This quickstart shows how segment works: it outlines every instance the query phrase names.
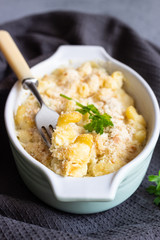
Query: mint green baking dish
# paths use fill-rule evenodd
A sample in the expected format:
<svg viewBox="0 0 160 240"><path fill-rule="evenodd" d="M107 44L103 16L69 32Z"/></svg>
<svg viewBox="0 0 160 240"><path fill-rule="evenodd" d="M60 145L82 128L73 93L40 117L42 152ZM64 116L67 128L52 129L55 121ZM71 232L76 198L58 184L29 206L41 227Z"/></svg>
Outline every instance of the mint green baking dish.
<svg viewBox="0 0 160 240"><path fill-rule="evenodd" d="M76 65L86 61L103 61L107 62L107 68L108 72L112 72L116 70L122 71L128 80L125 83L125 89L135 100L136 106L146 119L148 128L148 136L146 145L141 153L134 159L116 172L107 175L96 177L75 178L73 177L63 177L56 174L29 155L23 148L16 137L14 121L13 115L18 105L22 103L27 94L27 90L22 89L21 85L17 82L11 90L6 103L5 110L5 122L14 158L19 172L23 180L29 189L39 198L44 202L53 207L68 212L82 214L94 213L110 209L124 201L134 193L141 183L147 170L157 141L159 136L160 128L160 115L158 103L154 94L150 87L142 77L132 69L109 56L102 47L94 46L60 46L53 56L35 66L31 69L33 74L37 78L50 73L56 68L62 65L69 65L72 59L72 65Z"/></svg>

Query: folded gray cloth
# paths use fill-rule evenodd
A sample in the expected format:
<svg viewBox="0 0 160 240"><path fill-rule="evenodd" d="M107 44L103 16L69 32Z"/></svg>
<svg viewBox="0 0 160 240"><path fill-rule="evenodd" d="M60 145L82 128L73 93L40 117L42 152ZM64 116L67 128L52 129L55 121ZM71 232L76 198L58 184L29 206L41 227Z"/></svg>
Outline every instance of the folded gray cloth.
<svg viewBox="0 0 160 240"><path fill-rule="evenodd" d="M147 193L145 189L149 184L146 176L138 190L127 200L118 206L105 212L89 215L75 215L62 212L48 206L39 200L26 188L17 171L9 145L3 119L3 114L5 102L9 91L16 79L2 55L0 55L0 139L1 142L0 153L1 158L0 163L0 239L38 239L52 239L69 240L110 239L120 240L123 239L144 239L153 240L160 239L160 208L153 204L153 197ZM0 26L0 29L4 29L10 32L28 62L31 66L54 53L58 46L65 44L79 44L98 45L103 46L110 55L130 66L143 76L152 88L159 100L160 98L160 49L156 47L140 37L131 29L117 20L113 18L105 16L86 14L69 12L52 12L50 13L28 17ZM158 142L147 175L152 174L157 174L160 167L160 147Z"/></svg>

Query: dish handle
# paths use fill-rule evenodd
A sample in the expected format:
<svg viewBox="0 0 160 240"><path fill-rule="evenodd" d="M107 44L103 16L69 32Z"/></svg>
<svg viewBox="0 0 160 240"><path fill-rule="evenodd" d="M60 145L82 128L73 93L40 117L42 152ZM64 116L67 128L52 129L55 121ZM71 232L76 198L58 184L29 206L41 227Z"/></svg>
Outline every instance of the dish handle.
<svg viewBox="0 0 160 240"><path fill-rule="evenodd" d="M46 172L45 177L47 177L47 181L48 181L55 196L58 200L64 202L85 201L110 201L114 200L118 187L121 182L124 178L125 177L121 175L119 176L118 172L115 172L107 175L95 177L73 178L75 177L63 177L59 175L55 174L55 173L48 169L46 169L47 173Z"/></svg>

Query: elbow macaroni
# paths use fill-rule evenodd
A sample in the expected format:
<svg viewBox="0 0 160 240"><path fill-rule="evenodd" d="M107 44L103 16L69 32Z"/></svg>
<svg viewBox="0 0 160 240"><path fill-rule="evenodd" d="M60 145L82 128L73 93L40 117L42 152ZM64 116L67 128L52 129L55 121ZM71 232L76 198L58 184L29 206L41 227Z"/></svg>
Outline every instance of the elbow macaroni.
<svg viewBox="0 0 160 240"><path fill-rule="evenodd" d="M129 106L126 111L126 116L128 120L133 120L134 124L135 131L134 135L133 135L135 139L141 143L146 139L146 124L145 120L143 116L138 114L136 110L133 106Z"/></svg>
<svg viewBox="0 0 160 240"><path fill-rule="evenodd" d="M15 121L17 136L22 145L28 153L41 162L56 173L65 176L81 177L88 176L99 176L113 172L117 170L135 157L143 148L147 137L146 122L143 116L139 114L134 106L133 98L127 94L123 88L125 78L122 72L116 71L109 75L105 68L93 62L87 62L76 68L62 68L54 70L52 74L44 76L39 82L39 90L46 104L52 108L60 114L56 128L52 135L51 149L48 149L38 132L35 125L34 120L35 115L39 109L37 102L31 94L20 107L19 106L15 115ZM75 102L60 97L60 92L76 100L84 105L90 104L94 104L102 114L105 112L112 116L114 127L108 127L104 129L104 133L101 135L94 132L88 133L83 126L90 122L88 113L84 115L76 111L78 107Z"/></svg>

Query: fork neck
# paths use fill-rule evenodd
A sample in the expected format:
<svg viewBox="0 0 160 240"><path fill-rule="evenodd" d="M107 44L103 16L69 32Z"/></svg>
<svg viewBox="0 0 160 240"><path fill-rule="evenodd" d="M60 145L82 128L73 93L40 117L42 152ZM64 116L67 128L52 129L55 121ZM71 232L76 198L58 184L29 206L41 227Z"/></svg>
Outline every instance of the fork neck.
<svg viewBox="0 0 160 240"><path fill-rule="evenodd" d="M36 98L38 101L41 107L42 107L42 106L44 103L41 96L38 91L37 88L38 84L38 80L34 78L27 78L26 80L25 78L22 82L23 88L25 89L29 89Z"/></svg>

